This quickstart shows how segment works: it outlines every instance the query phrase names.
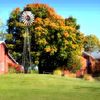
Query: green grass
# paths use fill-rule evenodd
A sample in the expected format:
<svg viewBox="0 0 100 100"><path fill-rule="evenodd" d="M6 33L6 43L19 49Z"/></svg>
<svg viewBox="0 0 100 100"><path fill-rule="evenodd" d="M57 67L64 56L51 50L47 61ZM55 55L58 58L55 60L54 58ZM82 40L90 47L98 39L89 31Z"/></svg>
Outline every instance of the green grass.
<svg viewBox="0 0 100 100"><path fill-rule="evenodd" d="M46 75L30 74L11 74L7 75L1 75L0 78L0 100L100 100L100 83L98 82L91 82L79 79L69 78L57 76L50 75Z"/></svg>

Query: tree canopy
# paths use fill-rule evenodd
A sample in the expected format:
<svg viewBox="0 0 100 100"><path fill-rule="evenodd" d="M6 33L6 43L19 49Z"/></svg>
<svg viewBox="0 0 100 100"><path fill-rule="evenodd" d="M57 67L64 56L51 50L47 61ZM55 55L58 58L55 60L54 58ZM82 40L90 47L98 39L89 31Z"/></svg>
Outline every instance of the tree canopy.
<svg viewBox="0 0 100 100"><path fill-rule="evenodd" d="M20 20L20 15L21 15L23 11L31 11L34 15L34 21L30 27L29 28L28 26L31 37L31 52L32 62L36 64L38 64L40 73L44 70L47 69L51 70L57 68L55 67L63 66L67 66L68 64L69 59L72 55L73 53L76 55L80 54L80 53L83 48L84 36L79 30L79 26L76 22L76 19L72 17L65 18L65 19L58 15L53 8L50 7L46 4L27 4L21 12L20 8L17 8L11 12L7 25L8 25L8 33L6 37L6 42L9 49L11 53L18 62L21 63L23 48L23 35L25 32L25 26Z"/></svg>
<svg viewBox="0 0 100 100"><path fill-rule="evenodd" d="M99 50L100 46L100 42L99 37L98 39L95 35L91 34L90 35L86 35L85 38L84 47L85 51L90 51Z"/></svg>

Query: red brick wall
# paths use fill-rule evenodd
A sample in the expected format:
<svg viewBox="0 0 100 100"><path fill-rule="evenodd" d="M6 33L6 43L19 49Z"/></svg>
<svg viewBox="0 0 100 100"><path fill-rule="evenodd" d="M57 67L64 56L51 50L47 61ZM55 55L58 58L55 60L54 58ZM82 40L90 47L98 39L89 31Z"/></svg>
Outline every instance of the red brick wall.
<svg viewBox="0 0 100 100"><path fill-rule="evenodd" d="M8 52L9 51L5 51L6 46L5 45L4 43L0 43L0 74L7 73L8 73L8 64L10 64L14 67L19 66L21 65L19 65L14 62L13 62L12 58L9 57Z"/></svg>
<svg viewBox="0 0 100 100"><path fill-rule="evenodd" d="M0 73L5 73L6 69L5 62L5 49L3 44L1 42L0 47Z"/></svg>
<svg viewBox="0 0 100 100"><path fill-rule="evenodd" d="M100 60L96 60L95 71L100 73Z"/></svg>

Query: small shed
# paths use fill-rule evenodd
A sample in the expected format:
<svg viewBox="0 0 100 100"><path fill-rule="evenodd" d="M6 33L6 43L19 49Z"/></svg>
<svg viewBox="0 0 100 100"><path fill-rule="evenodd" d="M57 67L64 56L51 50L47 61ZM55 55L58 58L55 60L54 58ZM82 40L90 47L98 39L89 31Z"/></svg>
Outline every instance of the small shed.
<svg viewBox="0 0 100 100"><path fill-rule="evenodd" d="M20 66L15 60L14 58L13 60L13 58L8 51L8 49L4 41L0 41L0 74L8 73L9 67L8 69L9 65L15 66L13 67Z"/></svg>

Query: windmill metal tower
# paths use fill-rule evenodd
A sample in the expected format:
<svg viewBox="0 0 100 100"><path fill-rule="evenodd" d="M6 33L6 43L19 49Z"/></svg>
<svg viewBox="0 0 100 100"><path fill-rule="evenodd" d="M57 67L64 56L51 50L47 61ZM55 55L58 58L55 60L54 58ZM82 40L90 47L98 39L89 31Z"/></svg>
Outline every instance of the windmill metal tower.
<svg viewBox="0 0 100 100"><path fill-rule="evenodd" d="M21 16L21 21L25 24L26 28L25 32L23 36L24 39L23 48L22 63L22 64L24 67L25 73L29 72L28 71L28 67L32 66L31 65L31 53L30 55L31 51L31 37L29 33L29 26L31 26L31 24L32 24L34 20L34 15L30 12L32 11L24 11Z"/></svg>

